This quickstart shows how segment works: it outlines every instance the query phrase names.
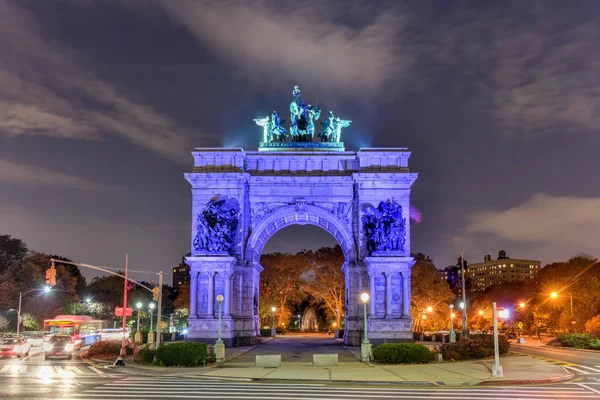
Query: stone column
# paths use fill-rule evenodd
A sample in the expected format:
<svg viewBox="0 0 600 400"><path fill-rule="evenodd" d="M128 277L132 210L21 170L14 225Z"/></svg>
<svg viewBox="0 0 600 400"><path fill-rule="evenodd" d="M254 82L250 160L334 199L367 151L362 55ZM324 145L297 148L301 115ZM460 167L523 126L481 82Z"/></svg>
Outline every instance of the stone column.
<svg viewBox="0 0 600 400"><path fill-rule="evenodd" d="M403 293L402 294L403 302L402 317L407 318L410 314L410 282L409 271L404 271L406 272L402 272Z"/></svg>
<svg viewBox="0 0 600 400"><path fill-rule="evenodd" d="M392 272L388 271L384 272L386 279L386 293L385 297L386 301L386 312L385 317L387 318L391 318L393 317L392 312L392 281L391 283L392 277Z"/></svg>
<svg viewBox="0 0 600 400"><path fill-rule="evenodd" d="M190 317L197 318L197 291L198 275L197 271L193 268L191 268L190 273Z"/></svg>
<svg viewBox="0 0 600 400"><path fill-rule="evenodd" d="M238 275L239 283L239 292L238 296L239 302L238 306L239 308L239 315L240 317L244 315L243 302L244 297L244 293L243 289L244 289L243 283L244 283L243 277L243 273L241 271Z"/></svg>
<svg viewBox="0 0 600 400"><path fill-rule="evenodd" d="M376 292L375 279L375 272L371 272L369 275L369 289L370 293L369 310L369 316L374 317L375 317Z"/></svg>
<svg viewBox="0 0 600 400"><path fill-rule="evenodd" d="M208 285L207 316L208 317L214 318L214 271L209 271L211 272L207 272L208 276Z"/></svg>
<svg viewBox="0 0 600 400"><path fill-rule="evenodd" d="M232 274L226 272L225 274L224 272L224 292L223 316L225 317L229 317L230 315L230 309L231 299L230 297L232 292L231 287L231 280Z"/></svg>

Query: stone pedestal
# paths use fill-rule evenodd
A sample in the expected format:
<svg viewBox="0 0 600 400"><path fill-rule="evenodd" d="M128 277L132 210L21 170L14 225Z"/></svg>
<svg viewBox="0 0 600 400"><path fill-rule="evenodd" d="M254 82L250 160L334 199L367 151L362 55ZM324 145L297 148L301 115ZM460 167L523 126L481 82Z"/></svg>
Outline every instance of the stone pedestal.
<svg viewBox="0 0 600 400"><path fill-rule="evenodd" d="M414 262L412 257L402 257L392 253L380 253L364 259L369 281L369 291L370 297L369 304L368 333L370 342L374 345L391 342L412 342L412 321L410 313L410 269Z"/></svg>
<svg viewBox="0 0 600 400"><path fill-rule="evenodd" d="M218 363L222 363L225 359L225 346L223 342L221 341L222 342L217 341L214 345L213 347L215 356L215 361Z"/></svg>
<svg viewBox="0 0 600 400"><path fill-rule="evenodd" d="M367 362L371 361L372 357L372 344L370 343L361 343L361 359L363 362Z"/></svg>
<svg viewBox="0 0 600 400"><path fill-rule="evenodd" d="M222 309L222 340L226 346L232 346L234 342L234 322L231 315L231 306L233 294L231 284L234 268L235 258L226 254L196 253L194 255L186 258L186 262L190 265L191 280L190 285L190 316L188 320L188 341L197 341L209 344L215 343L218 336L218 304L216 300L217 295L222 294L224 297Z"/></svg>

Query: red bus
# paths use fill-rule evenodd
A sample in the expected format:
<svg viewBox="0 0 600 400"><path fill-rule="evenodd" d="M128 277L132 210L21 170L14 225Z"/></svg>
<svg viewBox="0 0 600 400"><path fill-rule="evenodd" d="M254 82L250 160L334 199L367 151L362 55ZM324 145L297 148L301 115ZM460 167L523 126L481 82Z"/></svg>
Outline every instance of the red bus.
<svg viewBox="0 0 600 400"><path fill-rule="evenodd" d="M66 335L71 336L75 350L90 345L100 340L103 321L99 320L95 320L89 316L67 315L58 315L57 318L44 320L43 335L46 342L52 335Z"/></svg>

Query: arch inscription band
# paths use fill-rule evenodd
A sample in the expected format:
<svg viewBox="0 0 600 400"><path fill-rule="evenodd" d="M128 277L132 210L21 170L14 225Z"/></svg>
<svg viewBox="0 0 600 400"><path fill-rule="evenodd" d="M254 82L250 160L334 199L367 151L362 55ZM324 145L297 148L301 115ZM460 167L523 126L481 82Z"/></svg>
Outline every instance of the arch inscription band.
<svg viewBox="0 0 600 400"><path fill-rule="evenodd" d="M341 268L345 275L346 292L344 341L349 345L360 345L364 318L360 294L369 291L368 330L371 343L412 341L410 306L410 269L414 261L410 255L410 232L409 215L411 187L418 175L408 169L409 150L402 148L364 148L357 151L344 151L340 129L349 125L351 121L335 118L331 112L321 133L317 133L313 122L320 114L310 111L304 119L302 107L306 107L296 87L291 109L294 122L289 136L276 113L260 120L264 131L260 140L269 143L257 151L245 151L240 148L197 148L192 153L194 160L193 171L184 175L192 187L191 254L187 259L193 275L188 339L212 343L217 337L218 322L213 301L219 293L225 295L222 338L226 345L254 345L260 331L258 311L261 267L260 260L262 249L271 236L284 227L295 224L311 224L322 228L334 236L344 252L345 262ZM312 142L317 136L323 143Z"/></svg>

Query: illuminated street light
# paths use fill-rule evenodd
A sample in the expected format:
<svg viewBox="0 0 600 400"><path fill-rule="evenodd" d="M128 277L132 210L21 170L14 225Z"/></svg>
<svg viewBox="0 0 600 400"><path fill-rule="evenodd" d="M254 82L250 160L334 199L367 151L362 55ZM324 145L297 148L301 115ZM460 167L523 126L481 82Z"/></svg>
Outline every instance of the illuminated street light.
<svg viewBox="0 0 600 400"><path fill-rule="evenodd" d="M361 344L361 358L363 362L368 362L371 358L371 345L368 339L368 334L367 311L367 304L370 297L368 293L365 292L361 294L360 298L363 303L364 307L364 338Z"/></svg>
<svg viewBox="0 0 600 400"><path fill-rule="evenodd" d="M451 313L451 318L454 318L455 317L455 313L453 313L455 312Z"/></svg>
<svg viewBox="0 0 600 400"><path fill-rule="evenodd" d="M552 299L556 299L558 297L558 293L556 292L552 292L550 295L550 296Z"/></svg>
<svg viewBox="0 0 600 400"><path fill-rule="evenodd" d="M91 302L91 298L87 297L89 298L86 298L86 303L90 303Z"/></svg>
<svg viewBox="0 0 600 400"><path fill-rule="evenodd" d="M428 317L426 315L422 315L422 319L424 320Z"/></svg>
<svg viewBox="0 0 600 400"><path fill-rule="evenodd" d="M521 307L519 308L525 308L525 303L523 302L521 302L519 306Z"/></svg>
<svg viewBox="0 0 600 400"><path fill-rule="evenodd" d="M484 312L482 311L484 310L479 310L478 314L481 316L482 316Z"/></svg>
<svg viewBox="0 0 600 400"><path fill-rule="evenodd" d="M433 310L434 309L430 306L428 307L427 308L427 312L432 312Z"/></svg>
<svg viewBox="0 0 600 400"><path fill-rule="evenodd" d="M223 342L221 337L222 329L222 321L221 317L222 311L222 305L224 298L224 294L219 294L215 297L218 303L218 336L214 346L215 359L217 363L221 363L225 358L225 346Z"/></svg>
<svg viewBox="0 0 600 400"><path fill-rule="evenodd" d="M465 307L465 303L463 302L462 301L459 305L461 309L464 309Z"/></svg>
<svg viewBox="0 0 600 400"><path fill-rule="evenodd" d="M450 311L450 334L449 339L450 343L454 343L456 339L453 325L453 319L455 315L453 311L454 307L453 303L449 305Z"/></svg>
<svg viewBox="0 0 600 400"><path fill-rule="evenodd" d="M51 287L49 286L45 286L47 287L43 287L45 288L43 289L45 293L49 293L51 291Z"/></svg>

